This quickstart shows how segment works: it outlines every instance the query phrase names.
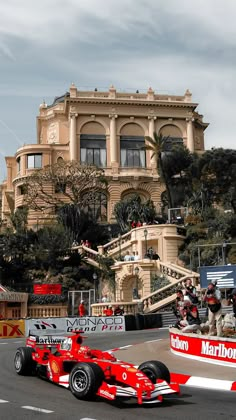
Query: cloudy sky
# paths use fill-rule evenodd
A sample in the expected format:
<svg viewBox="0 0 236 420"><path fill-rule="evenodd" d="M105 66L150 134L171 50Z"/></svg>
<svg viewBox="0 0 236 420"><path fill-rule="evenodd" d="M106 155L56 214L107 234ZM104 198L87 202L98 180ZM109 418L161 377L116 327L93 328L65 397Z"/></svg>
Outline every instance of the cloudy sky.
<svg viewBox="0 0 236 420"><path fill-rule="evenodd" d="M26 143L34 143L36 139L36 117L39 105L44 100L50 104L55 96L59 96L67 91L72 81L81 89L107 89L111 83L119 90L146 90L150 85L158 93L183 94L188 87L193 94L193 101L199 103L198 111L204 115L204 121L211 123L205 134L206 148L216 147L235 148L234 129L235 124L236 72L236 0L200 0L196 2L187 0L9 0L0 2L0 180L7 175L3 156L14 155L17 148Z"/></svg>

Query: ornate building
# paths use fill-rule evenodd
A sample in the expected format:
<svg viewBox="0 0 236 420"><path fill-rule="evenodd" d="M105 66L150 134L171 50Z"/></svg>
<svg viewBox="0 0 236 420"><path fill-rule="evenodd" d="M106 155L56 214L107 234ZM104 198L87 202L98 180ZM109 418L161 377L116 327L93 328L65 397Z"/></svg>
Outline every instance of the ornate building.
<svg viewBox="0 0 236 420"><path fill-rule="evenodd" d="M139 194L141 198L153 200L155 206L159 209L162 190L155 162L150 153L142 149L145 144L145 135L153 136L153 131L169 138L170 143L183 143L193 152L201 153L204 149L204 131L208 124L203 122L203 117L196 110L198 104L192 102L192 94L187 90L183 96L166 95L155 93L150 87L146 93L119 93L112 85L108 92L92 91L79 91L73 83L69 91L63 96L55 98L54 102L50 105L44 103L40 105L37 121L37 144L25 145L17 150L14 157L6 157L7 171L7 178L2 187L2 219L8 220L11 212L23 205L24 191L24 183L27 176L39 168L64 160L78 160L83 163L93 163L103 168L108 180L108 188L106 192L101 192L98 202L94 204L94 211L97 210L101 221L112 221L114 204L135 192ZM29 223L36 226L44 216L31 211L29 215Z"/></svg>

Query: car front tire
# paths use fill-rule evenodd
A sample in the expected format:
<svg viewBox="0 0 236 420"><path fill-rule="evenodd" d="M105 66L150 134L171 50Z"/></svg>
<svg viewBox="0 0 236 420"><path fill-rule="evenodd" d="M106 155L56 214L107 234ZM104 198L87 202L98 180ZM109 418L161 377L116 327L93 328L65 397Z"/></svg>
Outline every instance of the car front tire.
<svg viewBox="0 0 236 420"><path fill-rule="evenodd" d="M104 379L104 374L102 369L97 364L93 363L85 363L81 362L76 364L72 370L70 374L69 379L70 389L74 396L79 399L90 399L94 398L96 394Z"/></svg>
<svg viewBox="0 0 236 420"><path fill-rule="evenodd" d="M155 384L157 380L158 379L162 379L166 381L168 383L170 383L170 373L166 365L159 361L148 361L143 363L137 368L140 370Z"/></svg>

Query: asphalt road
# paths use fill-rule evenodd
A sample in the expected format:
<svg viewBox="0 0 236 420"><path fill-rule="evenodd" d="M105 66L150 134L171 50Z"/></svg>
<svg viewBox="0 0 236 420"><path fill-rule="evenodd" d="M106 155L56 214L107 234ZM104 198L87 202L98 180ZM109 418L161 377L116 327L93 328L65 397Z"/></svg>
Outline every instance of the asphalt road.
<svg viewBox="0 0 236 420"><path fill-rule="evenodd" d="M19 340L2 340L0 342L0 420L16 420L30 419L34 420L43 419L48 420L52 419L62 420L71 418L81 420L121 420L170 419L193 420L201 418L206 419L222 420L236 419L235 392L218 392L186 387L181 388L182 393L180 397L168 398L164 403L153 406L139 406L131 401L121 404L110 403L103 400L88 402L77 400L70 391L36 377L25 377L19 376L14 372L13 360L16 348L25 344ZM85 342L93 348L110 349L131 344L135 344L155 339L167 337L167 330L147 330L103 335L90 335Z"/></svg>

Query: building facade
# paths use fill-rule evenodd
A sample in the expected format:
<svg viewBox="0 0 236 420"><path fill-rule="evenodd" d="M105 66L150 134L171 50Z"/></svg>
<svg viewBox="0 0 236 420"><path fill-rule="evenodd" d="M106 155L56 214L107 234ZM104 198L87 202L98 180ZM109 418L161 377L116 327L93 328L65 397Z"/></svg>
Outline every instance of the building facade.
<svg viewBox="0 0 236 420"><path fill-rule="evenodd" d="M6 157L7 177L2 186L2 218L6 223L9 219L11 212L24 205L24 184L27 176L37 169L59 162L73 160L83 163L95 164L103 168L108 181L108 187L106 191L102 191L94 208L99 216L101 222L110 222L114 221L113 208L116 203L134 193L139 194L142 199L151 199L160 211L161 197L163 190L158 173L155 160L151 157L151 153L143 149L145 142L145 136L152 136L155 132L169 138L168 143L183 143L192 152L202 153L204 149L204 131L209 124L203 122L203 116L196 111L198 104L192 102L192 94L187 90L183 96L174 96L155 93L150 87L146 93L119 93L112 85L107 92L93 91L79 91L73 83L65 95L56 98L50 106L44 103L40 105L37 121L37 143L25 145L17 150L14 157ZM43 215L32 211L29 214L29 223L32 226L42 222Z"/></svg>

